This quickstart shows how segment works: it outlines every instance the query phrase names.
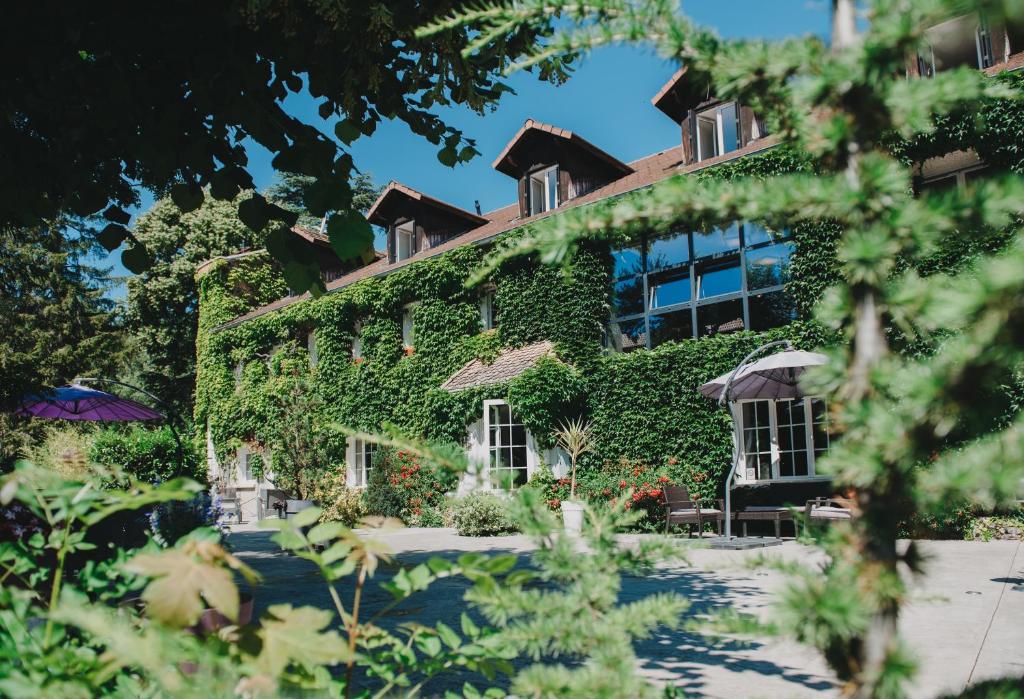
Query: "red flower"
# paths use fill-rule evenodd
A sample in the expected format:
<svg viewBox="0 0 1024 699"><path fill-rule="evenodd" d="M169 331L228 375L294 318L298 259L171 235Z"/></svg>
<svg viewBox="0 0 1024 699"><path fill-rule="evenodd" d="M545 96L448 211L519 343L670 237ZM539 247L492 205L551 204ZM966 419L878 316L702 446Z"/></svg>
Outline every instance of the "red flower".
<svg viewBox="0 0 1024 699"><path fill-rule="evenodd" d="M626 488L628 484L626 480L620 480L619 484L619 488Z"/></svg>
<svg viewBox="0 0 1024 699"><path fill-rule="evenodd" d="M412 356L415 352L415 348L411 346L407 346L404 348L404 352L406 356Z"/></svg>
<svg viewBox="0 0 1024 699"><path fill-rule="evenodd" d="M607 496L611 495L611 489L607 487L605 487L602 491L603 496Z"/></svg>
<svg viewBox="0 0 1024 699"><path fill-rule="evenodd" d="M640 492L634 492L632 496L632 500L635 502L639 502L639 500L643 497L643 493L642 491Z"/></svg>
<svg viewBox="0 0 1024 699"><path fill-rule="evenodd" d="M661 489L652 489L649 493L651 497L657 498L661 498L662 493Z"/></svg>
<svg viewBox="0 0 1024 699"><path fill-rule="evenodd" d="M674 465L678 464L678 461L676 457L672 456L673 457L669 457L668 462L669 465Z"/></svg>
<svg viewBox="0 0 1024 699"><path fill-rule="evenodd" d="M658 477L658 482L662 483L664 484L669 483L670 479L667 476L663 475Z"/></svg>
<svg viewBox="0 0 1024 699"><path fill-rule="evenodd" d="M549 501L549 503L552 508L556 508L560 506L561 502L559 498L554 498Z"/></svg>
<svg viewBox="0 0 1024 699"><path fill-rule="evenodd" d="M633 503L627 502L626 501L624 508L628 510L631 509L631 504Z"/></svg>

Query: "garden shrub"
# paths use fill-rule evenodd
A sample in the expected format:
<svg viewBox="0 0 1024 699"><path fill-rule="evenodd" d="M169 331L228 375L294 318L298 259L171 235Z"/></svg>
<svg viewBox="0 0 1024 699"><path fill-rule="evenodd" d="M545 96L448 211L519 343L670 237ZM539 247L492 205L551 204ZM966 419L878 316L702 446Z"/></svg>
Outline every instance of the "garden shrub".
<svg viewBox="0 0 1024 699"><path fill-rule="evenodd" d="M323 510L320 522L337 521L349 527L355 527L367 513L362 490L347 486L345 468L340 469L333 469L321 475L319 479L313 484L312 497Z"/></svg>
<svg viewBox="0 0 1024 699"><path fill-rule="evenodd" d="M441 518L440 513L426 515L426 520L433 524L422 524L425 512L443 507L445 493L455 487L457 476L424 462L416 454L398 449L379 447L376 453L365 495L365 504L368 514L399 518L408 524L415 522L425 526L440 526Z"/></svg>
<svg viewBox="0 0 1024 699"><path fill-rule="evenodd" d="M94 475L90 460L95 431L89 428L78 425L65 428L51 426L46 427L41 434L41 438L26 451L27 458L38 465L54 471L69 479L87 479Z"/></svg>
<svg viewBox="0 0 1024 699"><path fill-rule="evenodd" d="M469 494L454 503L454 524L460 536L493 536L513 533L519 530L509 513L507 500L487 491L478 491Z"/></svg>
<svg viewBox="0 0 1024 699"><path fill-rule="evenodd" d="M976 518L965 533L965 538L969 540L976 540L987 541L995 539L1014 540L1024 540L1024 509L1018 509L1017 511L1003 515L983 516Z"/></svg>
<svg viewBox="0 0 1024 699"><path fill-rule="evenodd" d="M185 438L181 443L181 461L179 462L178 446L169 427L148 428L136 426L128 429L112 427L99 431L93 440L89 458L97 464L122 469L127 474L139 480L151 483L163 482L179 476L189 477L200 481L205 479L205 469L193 444Z"/></svg>
<svg viewBox="0 0 1024 699"><path fill-rule="evenodd" d="M208 492L202 492L187 500L174 500L155 505L149 515L150 528L157 542L163 546L173 546L183 537L200 528L217 526L222 514L218 498L212 498Z"/></svg>

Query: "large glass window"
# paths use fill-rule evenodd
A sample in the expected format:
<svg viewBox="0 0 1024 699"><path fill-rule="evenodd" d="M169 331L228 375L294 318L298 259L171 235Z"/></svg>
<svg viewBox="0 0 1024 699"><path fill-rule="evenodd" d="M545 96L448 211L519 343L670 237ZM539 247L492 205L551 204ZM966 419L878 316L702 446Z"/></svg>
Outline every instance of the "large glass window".
<svg viewBox="0 0 1024 699"><path fill-rule="evenodd" d="M526 429L507 403L495 401L487 401L487 442L489 458L490 476L494 486L504 490L512 490L526 484L528 480L528 455Z"/></svg>
<svg viewBox="0 0 1024 699"><path fill-rule="evenodd" d="M815 462L829 449L828 418L825 402L819 398L745 401L741 403L740 420L742 478L748 481L816 477Z"/></svg>
<svg viewBox="0 0 1024 699"><path fill-rule="evenodd" d="M648 236L612 251L614 266L610 303L612 320L607 337L609 347L616 351L655 347L662 342L748 329L764 330L786 324L796 318L795 307L782 288L790 279L789 271L794 245L787 231L775 231L758 224L743 223L692 234L678 232Z"/></svg>

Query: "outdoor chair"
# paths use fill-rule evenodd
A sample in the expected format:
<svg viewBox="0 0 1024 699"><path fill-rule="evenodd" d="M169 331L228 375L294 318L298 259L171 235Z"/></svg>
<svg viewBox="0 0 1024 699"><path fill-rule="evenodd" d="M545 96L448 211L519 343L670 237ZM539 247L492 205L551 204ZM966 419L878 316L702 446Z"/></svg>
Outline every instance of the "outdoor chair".
<svg viewBox="0 0 1024 699"><path fill-rule="evenodd" d="M853 502L843 498L818 498L807 501L805 514L809 522L851 521L854 517Z"/></svg>
<svg viewBox="0 0 1024 699"><path fill-rule="evenodd" d="M688 536L692 536L692 526L696 524L699 535L703 533L703 523L712 521L716 522L717 532L721 536L724 507L723 500L711 500L712 506L702 505L700 497L691 497L686 487L680 486L666 486L664 490L666 521L666 533L668 533L672 525L688 524Z"/></svg>

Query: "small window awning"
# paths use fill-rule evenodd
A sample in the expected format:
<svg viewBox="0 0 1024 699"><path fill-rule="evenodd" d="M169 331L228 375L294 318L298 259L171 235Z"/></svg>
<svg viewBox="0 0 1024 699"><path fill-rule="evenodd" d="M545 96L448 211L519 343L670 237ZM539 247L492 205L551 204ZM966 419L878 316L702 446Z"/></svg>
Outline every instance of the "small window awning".
<svg viewBox="0 0 1024 699"><path fill-rule="evenodd" d="M542 341L522 347L503 350L501 354L489 365L478 359L472 360L456 372L440 386L444 390L452 392L483 386L499 384L514 378L536 365L541 358L554 355L553 343L549 341Z"/></svg>

